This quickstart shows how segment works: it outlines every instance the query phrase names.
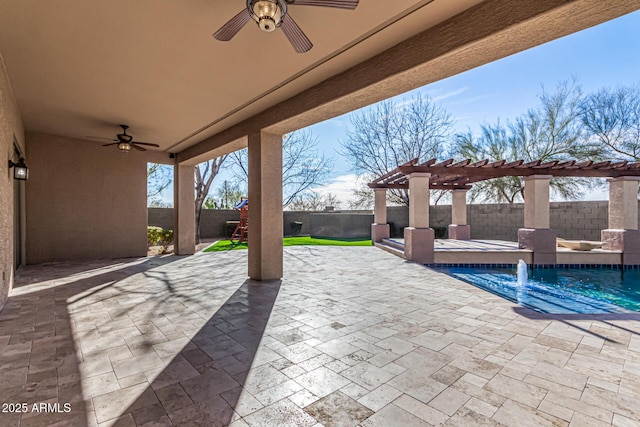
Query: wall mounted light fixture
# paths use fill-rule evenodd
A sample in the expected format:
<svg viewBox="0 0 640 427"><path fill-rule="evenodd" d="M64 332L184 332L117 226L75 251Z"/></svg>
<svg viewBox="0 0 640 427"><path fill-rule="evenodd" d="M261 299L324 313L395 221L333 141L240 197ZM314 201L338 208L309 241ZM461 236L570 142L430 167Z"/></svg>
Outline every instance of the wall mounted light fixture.
<svg viewBox="0 0 640 427"><path fill-rule="evenodd" d="M14 168L14 179L19 180L27 180L29 172L27 166L24 161L24 158L21 157L17 163L12 162L14 161L9 160L9 168Z"/></svg>

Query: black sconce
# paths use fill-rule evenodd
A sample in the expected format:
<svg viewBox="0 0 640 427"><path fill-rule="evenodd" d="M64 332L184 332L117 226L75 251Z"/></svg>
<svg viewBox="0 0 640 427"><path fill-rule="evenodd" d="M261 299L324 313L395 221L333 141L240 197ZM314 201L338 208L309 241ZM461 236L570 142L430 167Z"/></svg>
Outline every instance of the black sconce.
<svg viewBox="0 0 640 427"><path fill-rule="evenodd" d="M14 179L19 180L28 180L28 168L24 161L24 158L20 158L18 162L14 163L13 161L9 160L9 168L14 168Z"/></svg>

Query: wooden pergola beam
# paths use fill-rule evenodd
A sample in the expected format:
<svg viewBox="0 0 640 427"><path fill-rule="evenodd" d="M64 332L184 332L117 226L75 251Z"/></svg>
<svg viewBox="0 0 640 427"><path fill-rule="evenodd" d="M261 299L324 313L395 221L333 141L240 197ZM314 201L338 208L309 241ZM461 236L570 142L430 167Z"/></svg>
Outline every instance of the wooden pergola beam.
<svg viewBox="0 0 640 427"><path fill-rule="evenodd" d="M368 185L372 188L393 188L404 189L408 188L408 181L407 176L413 173L431 173L430 184L430 189L438 189L471 188L471 183L492 179L511 176L522 177L537 175L548 175L553 177L614 178L625 176L640 176L640 163L630 163L626 161L617 162L605 161L600 162L586 161L578 162L574 160L566 161L555 161L543 162L539 160L531 161L526 163L522 160L508 162L501 160L491 162L487 159L473 162L469 159L456 162L452 159L439 162L434 158L420 164L414 159L385 174Z"/></svg>
<svg viewBox="0 0 640 427"><path fill-rule="evenodd" d="M640 168L606 168L602 167L596 168L591 167L578 169L543 167L511 168L507 169L503 168L484 169L478 168L471 170L466 168L428 167L415 166L411 168L402 168L400 169L405 175L416 172L432 173L432 175L451 175L481 177L485 179L490 179L509 176L515 176L550 175L556 177L591 177L595 178L629 176L640 176Z"/></svg>

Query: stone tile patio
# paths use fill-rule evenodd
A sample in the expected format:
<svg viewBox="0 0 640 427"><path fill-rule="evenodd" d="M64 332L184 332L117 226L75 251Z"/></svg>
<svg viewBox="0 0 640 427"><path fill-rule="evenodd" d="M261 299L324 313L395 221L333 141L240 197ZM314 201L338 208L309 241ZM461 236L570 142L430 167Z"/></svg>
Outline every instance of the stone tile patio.
<svg viewBox="0 0 640 427"><path fill-rule="evenodd" d="M0 426L134 426L191 425L212 426L423 426L434 425L625 426L640 425L640 324L635 316L542 316L476 288L374 248L292 247L285 249L286 278L281 282L260 283L246 280L246 251L102 262L55 264L21 268L17 285L0 316L0 404ZM27 403L27 410L21 415L11 403Z"/></svg>

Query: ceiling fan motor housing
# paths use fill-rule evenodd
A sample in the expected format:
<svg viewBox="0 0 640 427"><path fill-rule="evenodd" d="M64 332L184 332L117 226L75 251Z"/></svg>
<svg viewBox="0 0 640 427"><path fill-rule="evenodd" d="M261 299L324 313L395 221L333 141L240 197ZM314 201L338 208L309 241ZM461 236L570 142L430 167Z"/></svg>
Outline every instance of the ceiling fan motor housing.
<svg viewBox="0 0 640 427"><path fill-rule="evenodd" d="M117 137L120 142L126 143L130 143L133 137L125 133L122 134L117 134Z"/></svg>
<svg viewBox="0 0 640 427"><path fill-rule="evenodd" d="M257 23L261 30L268 32L271 32L281 25L282 19L286 14L287 11L286 2L278 0L247 0L247 6L253 18Z"/></svg>
<svg viewBox="0 0 640 427"><path fill-rule="evenodd" d="M133 137L127 134L126 132L129 126L127 125L121 125L119 126L123 129L123 133L117 135L118 140L122 143L127 143L127 144L131 142Z"/></svg>

